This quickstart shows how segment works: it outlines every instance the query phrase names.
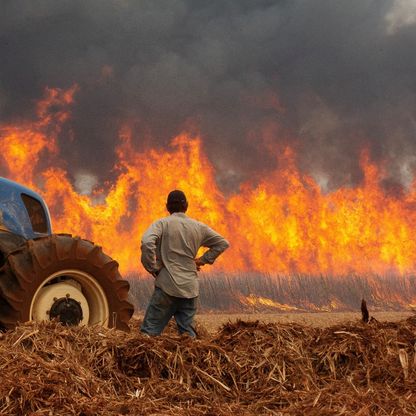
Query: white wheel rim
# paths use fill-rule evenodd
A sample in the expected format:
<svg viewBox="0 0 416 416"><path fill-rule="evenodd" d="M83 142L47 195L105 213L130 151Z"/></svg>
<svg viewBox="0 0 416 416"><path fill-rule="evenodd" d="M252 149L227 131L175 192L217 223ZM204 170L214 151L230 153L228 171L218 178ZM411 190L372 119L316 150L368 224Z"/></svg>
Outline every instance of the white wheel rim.
<svg viewBox="0 0 416 416"><path fill-rule="evenodd" d="M41 293L46 284L48 288L52 288L55 284L47 285L50 281L59 277L64 277L70 280L76 281L81 287L82 293L77 298L76 291L72 291L71 295L82 303L86 300L89 312L88 322L83 322L83 324L92 325L101 325L107 327L109 326L109 307L107 298L103 289L96 280L89 274L79 270L70 269L66 270L62 270L51 275L43 281L35 293L32 299L30 309L30 319L34 320L36 310L40 307L44 307L45 301L45 296ZM54 290L49 290L48 297L51 298L51 294ZM57 289L61 283L56 283ZM58 289L56 293L60 293Z"/></svg>

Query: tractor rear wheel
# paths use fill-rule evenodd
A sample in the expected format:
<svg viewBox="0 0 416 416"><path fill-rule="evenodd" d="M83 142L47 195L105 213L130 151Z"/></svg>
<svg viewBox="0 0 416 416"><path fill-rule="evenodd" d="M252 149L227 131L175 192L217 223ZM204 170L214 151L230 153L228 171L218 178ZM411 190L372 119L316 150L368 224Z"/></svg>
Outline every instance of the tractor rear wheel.
<svg viewBox="0 0 416 416"><path fill-rule="evenodd" d="M100 247L89 241L66 234L56 234L38 239L30 240L9 254L0 270L0 326L4 329L11 329L19 323L33 320L38 321L52 319L57 319L67 325L100 325L128 330L128 322L133 313L133 307L127 300L129 283L121 278L118 268L118 263L105 254Z"/></svg>

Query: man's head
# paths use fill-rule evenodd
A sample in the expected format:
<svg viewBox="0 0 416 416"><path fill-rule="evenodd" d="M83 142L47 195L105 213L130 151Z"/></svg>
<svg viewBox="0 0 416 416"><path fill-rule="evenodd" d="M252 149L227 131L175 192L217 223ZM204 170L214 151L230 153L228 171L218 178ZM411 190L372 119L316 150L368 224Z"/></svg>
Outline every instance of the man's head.
<svg viewBox="0 0 416 416"><path fill-rule="evenodd" d="M188 203L185 195L183 191L177 190L173 190L168 195L166 207L170 214L172 214L176 212L186 212L188 207Z"/></svg>

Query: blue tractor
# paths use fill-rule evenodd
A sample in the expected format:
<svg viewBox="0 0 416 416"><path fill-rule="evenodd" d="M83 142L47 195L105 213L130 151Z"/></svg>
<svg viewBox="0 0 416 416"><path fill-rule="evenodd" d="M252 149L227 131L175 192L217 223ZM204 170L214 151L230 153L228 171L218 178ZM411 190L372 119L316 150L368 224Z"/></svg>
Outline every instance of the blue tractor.
<svg viewBox="0 0 416 416"><path fill-rule="evenodd" d="M87 240L67 234L53 234L48 208L42 198L35 192L21 185L0 177L0 330L13 329L19 323L30 321L41 321L55 319L67 325L100 325L128 330L128 322L133 313L133 307L127 300L129 288L128 282L122 279L118 270L118 263L102 252L101 247Z"/></svg>

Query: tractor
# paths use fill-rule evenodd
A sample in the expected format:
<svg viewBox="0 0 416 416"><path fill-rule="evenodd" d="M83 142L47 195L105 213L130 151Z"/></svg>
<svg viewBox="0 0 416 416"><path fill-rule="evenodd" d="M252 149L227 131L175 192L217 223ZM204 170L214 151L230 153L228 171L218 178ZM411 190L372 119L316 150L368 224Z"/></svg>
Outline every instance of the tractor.
<svg viewBox="0 0 416 416"><path fill-rule="evenodd" d="M129 288L129 283L120 276L117 262L103 252L101 247L88 240L68 234L53 234L50 216L47 206L40 195L24 186L4 178L0 178L0 330L13 329L17 324L29 321L57 320L66 325L97 325L129 331L128 323L134 311L133 307L127 300Z"/></svg>

